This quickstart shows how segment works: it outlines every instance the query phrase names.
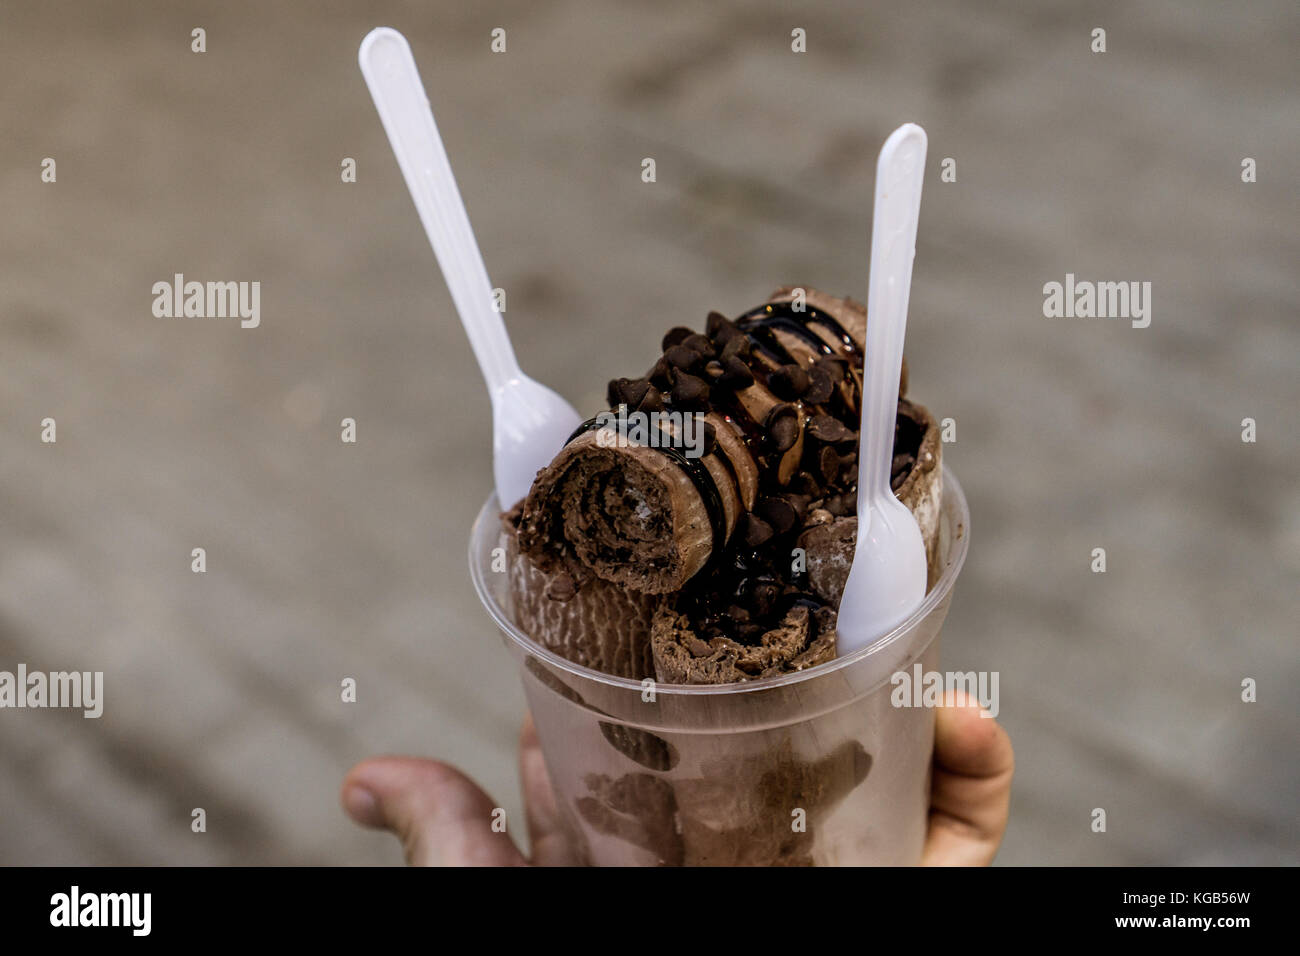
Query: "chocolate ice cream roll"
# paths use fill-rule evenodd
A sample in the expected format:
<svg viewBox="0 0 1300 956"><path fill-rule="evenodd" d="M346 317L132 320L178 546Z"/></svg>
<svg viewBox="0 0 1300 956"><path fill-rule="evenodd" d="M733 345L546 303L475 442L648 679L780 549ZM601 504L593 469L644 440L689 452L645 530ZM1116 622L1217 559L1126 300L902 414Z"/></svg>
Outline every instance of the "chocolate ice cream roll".
<svg viewBox="0 0 1300 956"><path fill-rule="evenodd" d="M676 591L707 564L713 554L724 549L742 514L752 507L757 487L757 469L735 424L715 412L629 411L620 403L619 412L594 418L584 425L538 478L523 505L519 531L519 546L526 555L564 557L603 581L649 595Z"/></svg>
<svg viewBox="0 0 1300 956"><path fill-rule="evenodd" d="M843 557L844 532L856 508L857 451L866 315L860 303L787 287L734 321L711 312L703 334L675 327L663 339L663 354L644 377L610 382L608 411L584 424L537 480L506 528L512 539L511 580L518 622L534 639L571 659L621 676L693 683L723 683L798 670L834 659L834 607L810 580L813 567L821 583ZM925 409L903 402L896 448L896 493L908 480L912 499L935 505L929 521L918 511L924 537L933 541L938 489L937 432ZM833 525L836 534L803 535L823 525Z"/></svg>

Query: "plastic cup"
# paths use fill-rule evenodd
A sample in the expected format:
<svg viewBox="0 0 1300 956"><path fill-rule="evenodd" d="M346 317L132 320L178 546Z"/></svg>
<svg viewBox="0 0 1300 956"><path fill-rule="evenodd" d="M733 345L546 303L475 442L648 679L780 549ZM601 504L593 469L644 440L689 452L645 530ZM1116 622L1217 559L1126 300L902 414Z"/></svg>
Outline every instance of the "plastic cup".
<svg viewBox="0 0 1300 956"><path fill-rule="evenodd" d="M594 865L912 865L920 860L927 825L934 719L933 708L894 705L892 675L921 663L923 671L937 670L940 632L968 548L969 514L963 491L945 467L939 528L939 572L918 610L895 629L852 654L798 673L726 685L677 685L618 678L575 664L536 643L512 622L507 573L492 571L494 550L503 544L496 497L487 500L471 531L469 555L473 585L517 663L563 820L582 858Z"/></svg>

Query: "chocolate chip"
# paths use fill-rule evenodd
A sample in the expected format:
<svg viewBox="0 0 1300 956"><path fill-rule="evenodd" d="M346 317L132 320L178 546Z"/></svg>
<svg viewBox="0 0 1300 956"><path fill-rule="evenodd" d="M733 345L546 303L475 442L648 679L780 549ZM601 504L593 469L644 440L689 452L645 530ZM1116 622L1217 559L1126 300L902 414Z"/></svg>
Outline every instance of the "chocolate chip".
<svg viewBox="0 0 1300 956"><path fill-rule="evenodd" d="M612 409L620 405L626 405L629 411L641 411L645 412L660 411L664 408L663 395L646 379L632 379L620 378L610 382L607 391L607 398Z"/></svg>
<svg viewBox="0 0 1300 956"><path fill-rule="evenodd" d="M737 357L743 359L749 358L751 352L750 341L747 335L742 333L727 341L723 348L721 355L724 361L729 357Z"/></svg>
<svg viewBox="0 0 1300 956"><path fill-rule="evenodd" d="M688 408L703 407L707 405L710 393L709 387L702 379L684 372L678 371L673 375L674 379L671 394L673 405L680 408Z"/></svg>
<svg viewBox="0 0 1300 956"><path fill-rule="evenodd" d="M811 473L805 470L797 473L791 481L789 488L793 491L811 498L818 497L822 494L822 487Z"/></svg>
<svg viewBox="0 0 1300 956"><path fill-rule="evenodd" d="M752 371L743 359L735 355L728 356L724 355L722 362L724 372L718 383L730 389L739 390L751 386L754 382L754 376Z"/></svg>
<svg viewBox="0 0 1300 956"><path fill-rule="evenodd" d="M846 375L846 364L844 360L834 358L827 356L820 356L816 361L816 367L827 373L833 384L837 385L845 379Z"/></svg>
<svg viewBox="0 0 1300 956"><path fill-rule="evenodd" d="M689 371L701 362L701 354L683 344L679 344L669 347L663 355L668 364L678 369Z"/></svg>
<svg viewBox="0 0 1300 956"><path fill-rule="evenodd" d="M667 390L671 387L670 374L670 366L665 358L661 356L645 377L651 381L655 386L661 390Z"/></svg>
<svg viewBox="0 0 1300 956"><path fill-rule="evenodd" d="M726 612L729 618L736 623L743 624L750 622L750 614L748 610L742 607L733 604L728 607Z"/></svg>
<svg viewBox="0 0 1300 956"><path fill-rule="evenodd" d="M764 424L774 448L779 452L783 453L794 446L799 436L799 422L798 413L792 405L778 405L770 411Z"/></svg>
<svg viewBox="0 0 1300 956"><path fill-rule="evenodd" d="M629 401L628 394L634 380L626 378L618 378L610 381L607 387L607 400L612 409L622 404L634 405Z"/></svg>
<svg viewBox="0 0 1300 956"><path fill-rule="evenodd" d="M820 474L825 484L832 484L837 476L840 468L840 457L833 448L829 446L823 446L819 454L819 463Z"/></svg>
<svg viewBox="0 0 1300 956"><path fill-rule="evenodd" d="M760 498L753 511L768 524L776 534L780 535L788 533L794 528L799 519L798 513L793 505L783 497Z"/></svg>
<svg viewBox="0 0 1300 956"><path fill-rule="evenodd" d="M771 438L775 448L779 453L784 453L794 446L798 437L798 430L797 419L787 417L779 419L772 429Z"/></svg>
<svg viewBox="0 0 1300 956"><path fill-rule="evenodd" d="M789 364L780 367L771 374L768 381L769 388L779 397L789 401L798 400L809 389L811 382L809 375L800 366L793 364Z"/></svg>
<svg viewBox="0 0 1300 956"><path fill-rule="evenodd" d="M835 391L835 384L826 370L818 366L814 366L808 370L808 375L811 381L811 385L803 396L803 400L808 403L820 405L829 401Z"/></svg>
<svg viewBox="0 0 1300 956"><path fill-rule="evenodd" d="M647 388L644 396L638 404L635 410L649 413L652 412L663 411L665 408L665 403L663 395L657 388L647 382Z"/></svg>
<svg viewBox="0 0 1300 956"><path fill-rule="evenodd" d="M718 312L714 311L709 313L706 322L706 334L719 346L725 346L733 339L744 335L733 322Z"/></svg>
<svg viewBox="0 0 1300 956"><path fill-rule="evenodd" d="M830 415L822 414L813 417L807 426L807 430L810 435L820 441L831 443L841 441L847 436L848 432L842 422Z"/></svg>
<svg viewBox="0 0 1300 956"><path fill-rule="evenodd" d="M712 380L717 380L724 374L725 370L721 362L715 360L711 360L706 363L704 370L705 374Z"/></svg>
<svg viewBox="0 0 1300 956"><path fill-rule="evenodd" d="M827 499L825 503L826 510L838 517L851 516L854 512L854 507L844 495L836 495Z"/></svg>
<svg viewBox="0 0 1300 956"><path fill-rule="evenodd" d="M758 548L773 536L773 529L762 519L751 513L746 515L743 520L743 525L741 529L742 539L748 548Z"/></svg>
<svg viewBox="0 0 1300 956"><path fill-rule="evenodd" d="M662 350L666 352L671 347L679 344L691 336L695 334L693 330L681 326L670 329L664 336L662 342Z"/></svg>
<svg viewBox="0 0 1300 956"><path fill-rule="evenodd" d="M629 381L625 387L624 392L629 409L638 409L648 393L653 387L647 379Z"/></svg>
<svg viewBox="0 0 1300 956"><path fill-rule="evenodd" d="M707 359L716 356L716 351L711 340L705 335L696 333L685 339L680 344L683 346L691 349Z"/></svg>

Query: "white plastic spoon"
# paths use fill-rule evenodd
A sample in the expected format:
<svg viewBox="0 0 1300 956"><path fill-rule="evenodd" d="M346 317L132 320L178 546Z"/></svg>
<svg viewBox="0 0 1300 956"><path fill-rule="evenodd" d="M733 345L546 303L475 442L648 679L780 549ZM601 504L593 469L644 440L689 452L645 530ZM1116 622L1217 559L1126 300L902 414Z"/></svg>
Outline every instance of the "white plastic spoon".
<svg viewBox="0 0 1300 956"><path fill-rule="evenodd" d="M519 367L500 313L493 308L492 289L409 45L400 33L384 26L373 30L363 40L357 58L427 235L435 253L488 388L493 410L493 468L498 504L509 509L527 494L538 471L547 466L582 420L576 410L558 394L525 375Z"/></svg>
<svg viewBox="0 0 1300 956"><path fill-rule="evenodd" d="M923 600L928 576L923 538L913 515L890 488L892 454L905 331L927 141L923 128L909 122L892 133L882 148L877 169L868 300L864 383L859 455L858 528L854 558L838 613L838 653L843 656L874 641L903 621Z"/></svg>

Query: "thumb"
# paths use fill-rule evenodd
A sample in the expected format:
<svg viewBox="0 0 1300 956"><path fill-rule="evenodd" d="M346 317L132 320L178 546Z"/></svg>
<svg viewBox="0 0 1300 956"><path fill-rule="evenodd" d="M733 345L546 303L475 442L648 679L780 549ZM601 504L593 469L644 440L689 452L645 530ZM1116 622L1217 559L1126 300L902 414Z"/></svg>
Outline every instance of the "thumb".
<svg viewBox="0 0 1300 956"><path fill-rule="evenodd" d="M931 789L930 824L922 860L923 865L989 865L996 853L1007 823L1014 764L1013 748L1007 734L976 701L950 691L936 714L934 762Z"/></svg>
<svg viewBox="0 0 1300 956"><path fill-rule="evenodd" d="M408 864L426 866L503 866L526 865L526 861L506 832L493 831L494 812L500 809L480 787L454 767L434 760L405 757L380 757L364 761L350 770L343 783L340 800L350 817L361 825L389 830L401 840ZM503 810L494 816L503 820Z"/></svg>

